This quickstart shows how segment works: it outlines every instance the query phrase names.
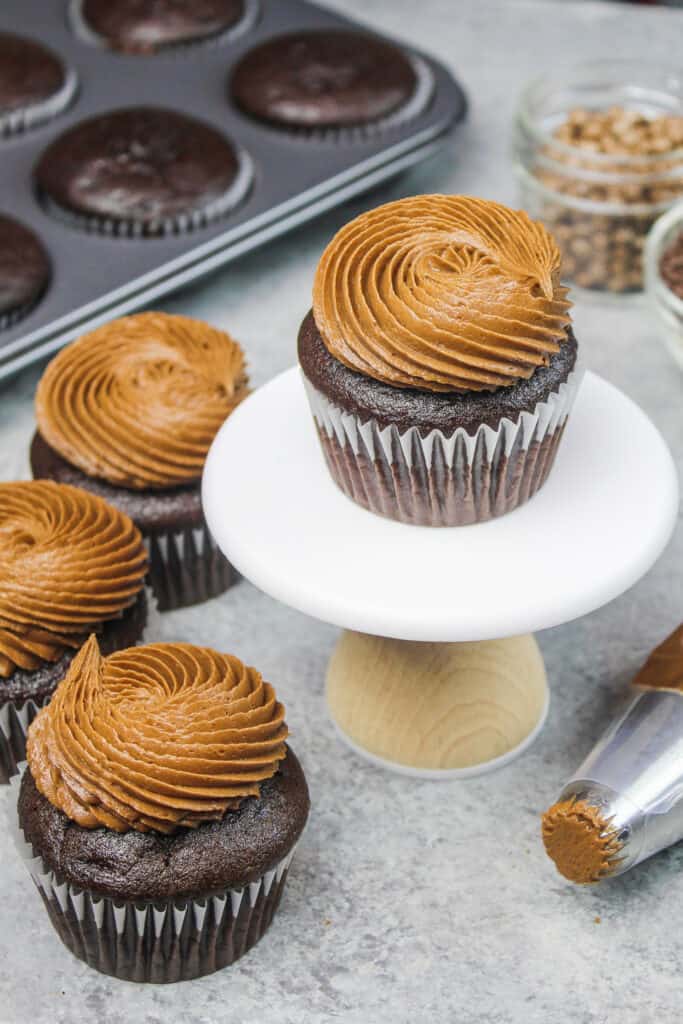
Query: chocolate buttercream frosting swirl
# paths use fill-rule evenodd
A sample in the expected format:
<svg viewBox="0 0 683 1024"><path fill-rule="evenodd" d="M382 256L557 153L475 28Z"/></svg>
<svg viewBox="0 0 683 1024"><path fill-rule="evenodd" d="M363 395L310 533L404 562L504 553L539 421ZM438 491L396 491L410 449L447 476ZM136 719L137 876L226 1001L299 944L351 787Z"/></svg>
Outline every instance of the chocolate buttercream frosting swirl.
<svg viewBox="0 0 683 1024"><path fill-rule="evenodd" d="M235 657L188 644L156 644L132 648L102 658L95 637L91 637L80 651L49 705L38 714L28 731L27 753L30 769L40 793L83 828L105 827L120 832L131 830L170 833L179 827L195 827L206 821L218 820L248 797L259 795L260 783L273 776L286 755L284 709L277 700L272 686Z"/></svg>
<svg viewBox="0 0 683 1024"><path fill-rule="evenodd" d="M208 450L222 422L248 393L244 355L240 346L226 333L189 318L153 312L117 319L87 334L62 350L51 362L37 387L36 412L40 433L61 456L87 474L131 489L161 489L199 481Z"/></svg>
<svg viewBox="0 0 683 1024"><path fill-rule="evenodd" d="M142 538L130 518L97 497L75 487L43 481L0 483L0 677L8 677L17 669L34 670L44 663L58 660L67 649L78 649L91 631L98 631L103 623L120 615L126 608L135 602L143 586L148 562Z"/></svg>
<svg viewBox="0 0 683 1024"><path fill-rule="evenodd" d="M461 196L427 195L398 200L362 214L340 230L327 247L318 266L313 290L313 309L316 325L331 354L351 369L391 385L434 391L491 390L531 376L566 340L569 323L567 291L560 283L560 253L550 233L526 214L489 201Z"/></svg>

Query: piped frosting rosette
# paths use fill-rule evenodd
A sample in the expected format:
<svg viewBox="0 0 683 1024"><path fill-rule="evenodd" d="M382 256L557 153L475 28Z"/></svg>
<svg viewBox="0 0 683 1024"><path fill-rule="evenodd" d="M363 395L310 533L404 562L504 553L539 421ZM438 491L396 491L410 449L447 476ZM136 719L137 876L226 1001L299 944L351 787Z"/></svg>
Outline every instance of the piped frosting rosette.
<svg viewBox="0 0 683 1024"><path fill-rule="evenodd" d="M180 827L195 827L206 821L217 820L248 797L258 796L260 783L272 777L286 754L284 710L270 685L254 669L246 667L236 657L185 644L160 644L131 648L102 659L94 636L83 647L51 702L30 725L26 754L39 792L72 820L84 828L106 827L121 832L131 830L170 833Z"/></svg>
<svg viewBox="0 0 683 1024"><path fill-rule="evenodd" d="M141 535L129 518L100 499L80 489L44 481L0 484L0 678L9 676L17 669L34 670L43 663L55 661L68 649L77 649L91 631L98 630L103 623L116 617L136 601L142 589L147 568L147 558Z"/></svg>
<svg viewBox="0 0 683 1024"><path fill-rule="evenodd" d="M428 195L399 200L363 214L338 231L321 257L313 287L313 323L304 320L299 338L299 352L310 402L329 471L343 493L367 509L402 522L437 526L466 525L501 515L520 505L540 488L549 474L579 380L574 370L576 344L571 332L567 291L560 282L560 253L550 233L524 213L484 200L462 196Z"/></svg>
<svg viewBox="0 0 683 1024"><path fill-rule="evenodd" d="M553 239L543 226L524 214L495 203L464 196L417 196L381 206L357 218L340 230L327 247L316 271L313 296L313 316L329 351L347 367L396 387L418 388L433 391L491 390L527 378L557 352L569 325L567 290L559 283L560 253Z"/></svg>
<svg viewBox="0 0 683 1024"><path fill-rule="evenodd" d="M229 335L194 319L151 312L118 319L97 329L62 350L49 365L39 384L36 399L36 412L41 435L64 458L90 476L131 489L168 488L199 481L207 452L220 426L248 392L244 355L240 346Z"/></svg>

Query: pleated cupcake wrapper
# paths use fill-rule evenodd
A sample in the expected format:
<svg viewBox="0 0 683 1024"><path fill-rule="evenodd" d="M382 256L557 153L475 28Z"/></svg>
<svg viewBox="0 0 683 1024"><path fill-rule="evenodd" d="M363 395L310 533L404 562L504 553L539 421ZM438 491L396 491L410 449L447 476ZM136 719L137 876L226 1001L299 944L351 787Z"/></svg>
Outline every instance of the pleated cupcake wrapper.
<svg viewBox="0 0 683 1024"><path fill-rule="evenodd" d="M427 63L419 57L404 52L404 56L409 60L416 77L416 84L412 96L391 114L364 124L344 126L323 127L290 125L264 121L265 126L269 129L301 139L334 144L345 144L362 142L411 121L422 113L428 106L433 96L435 85L433 72Z"/></svg>
<svg viewBox="0 0 683 1024"><path fill-rule="evenodd" d="M224 557L213 540L205 521L202 526L163 534L151 534L144 537L150 556L149 582L155 593L160 611L166 611L199 603L223 593L239 578L237 572Z"/></svg>
<svg viewBox="0 0 683 1024"><path fill-rule="evenodd" d="M16 848L44 902L52 923L67 948L94 969L126 980L164 983L192 979L230 965L255 944L267 930L280 900L295 847L271 869L243 888L230 888L202 899L173 899L162 901L117 901L77 887L60 879L33 850L18 822L17 803L22 776L27 767L25 761L20 767L20 773L11 780L12 797L8 802L8 826Z"/></svg>
<svg viewBox="0 0 683 1024"><path fill-rule="evenodd" d="M576 368L565 382L544 401L537 404L533 412L522 412L516 422L504 417L496 430L484 424L473 435L458 427L450 437L435 429L423 438L415 427L401 433L395 425L382 426L373 419L362 422L359 417L335 406L303 376L327 464L336 483L350 499L378 514L407 523L438 526L463 525L483 521L512 510L533 495L547 478L583 373Z"/></svg>
<svg viewBox="0 0 683 1024"><path fill-rule="evenodd" d="M66 68L64 82L60 89L50 97L46 99L9 112L0 114L0 137L7 137L21 133L51 120L69 107L75 97L78 87L78 76L72 68Z"/></svg>
<svg viewBox="0 0 683 1024"><path fill-rule="evenodd" d="M238 168L235 180L222 196L190 213L155 221L150 224L78 213L62 206L46 193L41 191L40 200L46 212L69 227L109 237L150 240L199 230L224 217L246 197L254 178L254 167L252 159L244 150L237 149Z"/></svg>
<svg viewBox="0 0 683 1024"><path fill-rule="evenodd" d="M41 300L45 292L45 287L31 301L23 304L3 314L0 314L0 331L1 331L13 326L27 316Z"/></svg>
<svg viewBox="0 0 683 1024"><path fill-rule="evenodd" d="M259 18L261 10L260 0L244 0L244 8L242 16L236 23L217 34L205 39L183 41L164 46L158 50L143 54L131 54L127 56L159 57L185 56L187 50L222 45L235 40L253 29ZM88 25L82 14L83 0L71 0L68 10L68 15L72 30L85 43L101 48L109 49L109 43Z"/></svg>
<svg viewBox="0 0 683 1024"><path fill-rule="evenodd" d="M9 700L0 707L0 785L11 780L18 770L19 763L23 761L26 755L26 734L29 726L40 709L48 703L52 694L40 701L36 701L31 698L21 702ZM150 643L162 638L163 632L156 597L149 587L145 587L147 606L147 623L138 644Z"/></svg>

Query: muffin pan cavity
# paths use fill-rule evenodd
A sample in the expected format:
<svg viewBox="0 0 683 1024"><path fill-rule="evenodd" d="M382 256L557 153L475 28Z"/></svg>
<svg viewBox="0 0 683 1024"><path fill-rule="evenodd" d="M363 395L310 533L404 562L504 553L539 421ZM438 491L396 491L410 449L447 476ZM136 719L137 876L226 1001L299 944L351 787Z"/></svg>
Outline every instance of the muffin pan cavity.
<svg viewBox="0 0 683 1024"><path fill-rule="evenodd" d="M462 89L441 64L401 43L377 37L382 45L396 46L416 72L417 83L411 97L387 114L358 127L293 132L259 120L241 110L229 89L235 67L251 50L281 35L313 31L368 32L338 14L297 0L244 0L242 16L232 26L204 38L150 47L151 52L123 52L82 31L82 0L60 0L47 6L40 0L26 0L20 5L5 5L0 13L0 31L31 39L56 54L78 81L78 89L59 115L13 138L1 139L0 182L4 195L12 197L11 214L41 239L52 269L50 281L39 300L20 319L0 329L0 379L53 352L78 335L107 320L148 304L400 171L432 152L465 115L466 99ZM73 218L73 207L47 200L41 159L79 126L113 112L142 108L163 109L202 123L233 146L238 165L235 180L208 217L191 212L169 222L171 230L146 230L115 217Z"/></svg>

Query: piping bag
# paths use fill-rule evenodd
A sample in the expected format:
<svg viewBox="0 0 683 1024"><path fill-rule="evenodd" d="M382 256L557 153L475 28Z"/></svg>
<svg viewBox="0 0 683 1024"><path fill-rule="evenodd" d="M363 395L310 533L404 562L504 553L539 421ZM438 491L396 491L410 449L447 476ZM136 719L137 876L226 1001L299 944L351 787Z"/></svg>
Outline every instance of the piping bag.
<svg viewBox="0 0 683 1024"><path fill-rule="evenodd" d="M621 874L683 838L683 623L650 656L633 681L636 692L624 712L612 722L555 802L542 817L542 834L545 848L560 873L573 882L584 885Z"/></svg>

